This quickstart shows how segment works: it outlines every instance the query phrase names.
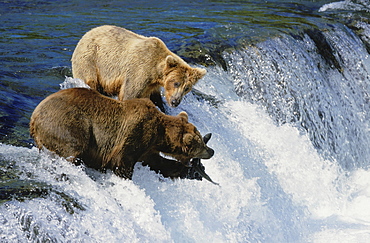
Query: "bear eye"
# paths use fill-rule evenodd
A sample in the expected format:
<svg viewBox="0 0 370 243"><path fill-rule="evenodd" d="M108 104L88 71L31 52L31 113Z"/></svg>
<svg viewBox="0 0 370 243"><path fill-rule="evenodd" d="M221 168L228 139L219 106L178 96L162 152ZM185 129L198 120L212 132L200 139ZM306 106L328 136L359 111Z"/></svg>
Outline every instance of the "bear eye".
<svg viewBox="0 0 370 243"><path fill-rule="evenodd" d="M179 82L175 82L174 85L175 88L177 88L181 85L180 84Z"/></svg>
<svg viewBox="0 0 370 243"><path fill-rule="evenodd" d="M188 92L190 89L190 87L185 87L185 92Z"/></svg>

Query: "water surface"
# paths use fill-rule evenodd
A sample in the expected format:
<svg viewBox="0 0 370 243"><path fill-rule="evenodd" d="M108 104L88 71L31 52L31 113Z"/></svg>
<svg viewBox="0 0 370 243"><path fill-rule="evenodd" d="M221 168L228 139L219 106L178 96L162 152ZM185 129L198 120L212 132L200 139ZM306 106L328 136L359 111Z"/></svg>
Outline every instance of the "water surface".
<svg viewBox="0 0 370 243"><path fill-rule="evenodd" d="M363 242L370 238L369 224L370 186L369 164L370 150L369 122L370 72L369 53L370 47L369 0L350 1L86 1L0 1L0 64L0 239L6 242L42 241L127 242ZM192 65L206 68L208 73L195 87L207 96L200 97L190 92L178 108L170 110L173 115L184 109L202 134L212 132L213 136L209 143L216 153L212 159L203 162L207 172L221 187L215 186L209 182L188 180L172 181L164 179L138 164L135 169L133 181L126 181L110 173L104 174L82 167L75 166L62 159L38 152L29 135L28 124L32 111L42 99L61 88L60 84L71 86L80 85L72 79L70 58L78 41L86 31L103 24L122 26L142 35L159 37L175 52Z"/></svg>

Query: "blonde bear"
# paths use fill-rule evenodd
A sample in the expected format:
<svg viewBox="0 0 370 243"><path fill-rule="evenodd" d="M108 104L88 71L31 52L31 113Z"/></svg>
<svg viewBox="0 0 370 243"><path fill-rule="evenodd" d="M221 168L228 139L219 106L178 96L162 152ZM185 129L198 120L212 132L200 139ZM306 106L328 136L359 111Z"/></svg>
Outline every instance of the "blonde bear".
<svg viewBox="0 0 370 243"><path fill-rule="evenodd" d="M72 56L72 67L73 77L81 79L92 88L104 94L113 96L118 95L118 100L126 100L136 98L150 98L164 112L163 102L160 93L160 88L163 87L167 104L172 107L177 107L180 103L182 99L202 77L206 74L206 70L202 68L195 68L191 67L182 59L167 48L163 41L155 37L146 37L117 26L104 25L93 29L87 32L78 43Z"/></svg>

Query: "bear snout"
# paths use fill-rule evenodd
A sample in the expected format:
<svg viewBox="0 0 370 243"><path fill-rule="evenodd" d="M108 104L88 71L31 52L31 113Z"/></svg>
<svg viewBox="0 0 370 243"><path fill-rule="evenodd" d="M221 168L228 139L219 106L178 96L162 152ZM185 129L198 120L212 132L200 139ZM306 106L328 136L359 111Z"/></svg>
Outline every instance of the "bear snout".
<svg viewBox="0 0 370 243"><path fill-rule="evenodd" d="M209 154L209 158L208 159L212 157L213 157L214 153L214 150L211 148L207 147L207 153Z"/></svg>
<svg viewBox="0 0 370 243"><path fill-rule="evenodd" d="M181 100L182 99L171 99L170 104L171 107L176 107L180 104Z"/></svg>
<svg viewBox="0 0 370 243"><path fill-rule="evenodd" d="M205 151L198 156L199 159L208 159L212 158L214 154L214 150L211 148L207 147Z"/></svg>

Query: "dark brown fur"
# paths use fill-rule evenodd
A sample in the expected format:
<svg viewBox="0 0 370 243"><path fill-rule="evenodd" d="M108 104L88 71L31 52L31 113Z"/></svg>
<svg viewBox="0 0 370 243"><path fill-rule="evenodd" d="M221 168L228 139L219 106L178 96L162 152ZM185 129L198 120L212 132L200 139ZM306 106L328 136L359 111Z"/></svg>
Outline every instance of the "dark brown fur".
<svg viewBox="0 0 370 243"><path fill-rule="evenodd" d="M32 115L30 125L30 132L37 145L40 149L45 148L71 160L82 159L87 166L98 169L112 169L117 175L131 179L134 165L137 161L142 161L157 171L161 171L165 176L174 178L178 177L186 169L191 158L201 158L206 159L212 157L214 151L206 146L195 126L188 122L187 114L182 112L177 116L169 116L159 111L149 99L135 99L119 101L106 97L91 89L79 88L73 88L60 91L49 96L38 105ZM160 152L171 156L180 162L159 157Z"/></svg>

